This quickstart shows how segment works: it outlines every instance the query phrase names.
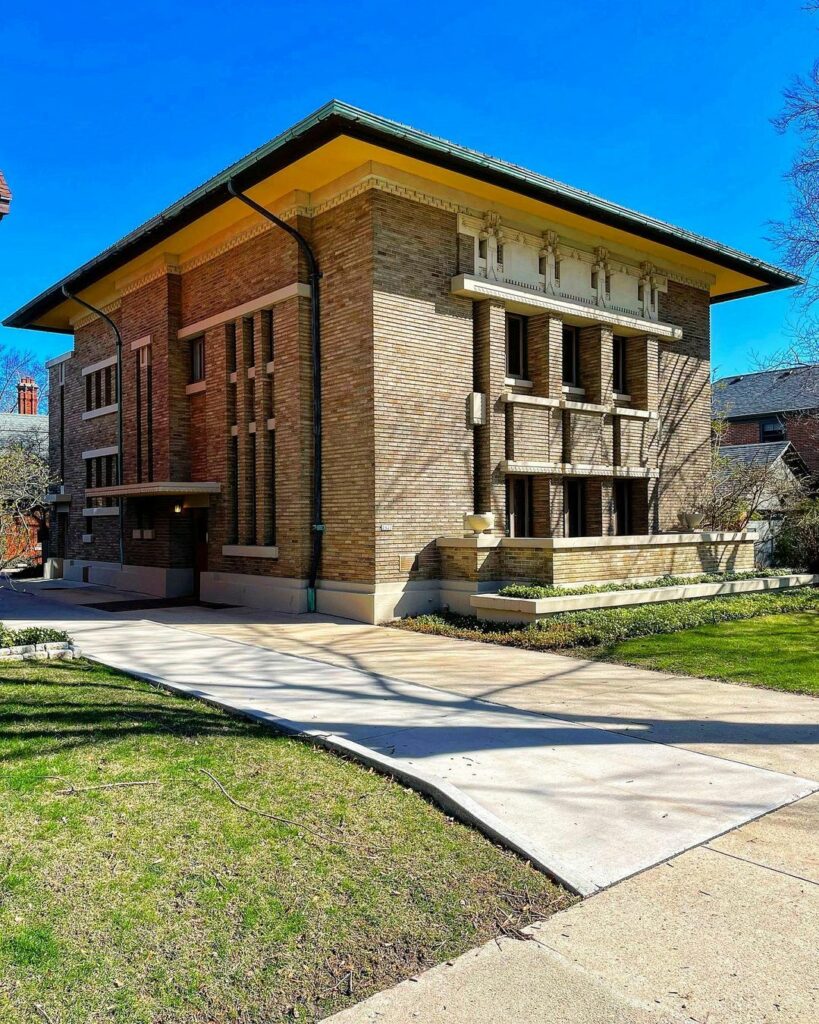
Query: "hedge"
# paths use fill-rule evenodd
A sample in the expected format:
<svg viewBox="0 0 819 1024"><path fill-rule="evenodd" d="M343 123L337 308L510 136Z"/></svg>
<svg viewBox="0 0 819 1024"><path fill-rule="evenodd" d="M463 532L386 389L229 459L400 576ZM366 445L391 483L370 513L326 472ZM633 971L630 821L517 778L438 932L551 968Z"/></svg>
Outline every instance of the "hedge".
<svg viewBox="0 0 819 1024"><path fill-rule="evenodd" d="M758 616L819 610L819 590L811 587L787 592L747 594L633 606L559 613L527 626L484 622L474 617L448 614L431 614L400 620L397 627L424 633L476 640L532 649L562 649L616 644L630 638L678 631L721 622L753 618Z"/></svg>
<svg viewBox="0 0 819 1024"><path fill-rule="evenodd" d="M0 648L24 645L30 645L54 642L66 642L70 640L69 635L64 631L46 627L27 627L19 629L10 629L4 624L0 623Z"/></svg>
<svg viewBox="0 0 819 1024"><path fill-rule="evenodd" d="M497 591L502 596L532 599L633 590L649 589L697 584L729 582L752 579L788 576L796 571L788 568L777 568L763 571L705 573L689 576L679 576L667 575L646 581L638 582L599 584L590 584L573 587L565 587L543 584L511 584Z"/></svg>

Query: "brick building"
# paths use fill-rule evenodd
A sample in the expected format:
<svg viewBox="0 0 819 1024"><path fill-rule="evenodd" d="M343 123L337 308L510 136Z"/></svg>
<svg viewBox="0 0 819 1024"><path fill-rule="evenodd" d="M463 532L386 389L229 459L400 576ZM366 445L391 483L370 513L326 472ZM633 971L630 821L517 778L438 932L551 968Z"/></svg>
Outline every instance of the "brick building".
<svg viewBox="0 0 819 1024"><path fill-rule="evenodd" d="M73 349L50 361L52 462L61 486L56 502L50 571L156 594L200 593L203 598L289 610L312 607L370 621L443 606L468 607L468 594L507 579L608 579L747 563L749 544L743 536L676 534L675 525L708 462L710 420L709 303L795 283L793 276L720 245L518 168L334 101L182 199L10 316L7 325L73 333ZM491 512L489 532L464 537L464 514ZM113 325L121 333L121 390Z"/></svg>
<svg viewBox="0 0 819 1024"><path fill-rule="evenodd" d="M819 474L819 364L808 364L722 378L713 384L713 414L725 422L720 442L724 445L755 445L789 441L812 473Z"/></svg>

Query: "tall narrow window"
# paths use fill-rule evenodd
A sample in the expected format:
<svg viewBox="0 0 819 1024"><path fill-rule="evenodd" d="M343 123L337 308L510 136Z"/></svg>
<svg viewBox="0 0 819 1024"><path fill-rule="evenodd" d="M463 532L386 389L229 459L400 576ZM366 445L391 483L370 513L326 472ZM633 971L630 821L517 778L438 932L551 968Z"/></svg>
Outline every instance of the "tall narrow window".
<svg viewBox="0 0 819 1024"><path fill-rule="evenodd" d="M101 408L103 404L102 393L102 375L101 371L97 371L93 374L94 382L94 400L95 408Z"/></svg>
<svg viewBox="0 0 819 1024"><path fill-rule="evenodd" d="M272 546L276 544L276 433L274 429L268 432L271 459L270 474L270 499L271 503L270 514L270 533L269 542Z"/></svg>
<svg viewBox="0 0 819 1024"><path fill-rule="evenodd" d="M528 476L509 476L506 483L507 503L508 533L510 537L529 537L533 535L532 477Z"/></svg>
<svg viewBox="0 0 819 1024"><path fill-rule="evenodd" d="M238 446L238 437L232 435L230 443L230 506L231 518L229 528L231 543L237 543L239 530L239 488L238 469L239 465Z"/></svg>
<svg viewBox="0 0 819 1024"><path fill-rule="evenodd" d="M191 384L205 380L206 369L205 362L205 341L204 337L198 337L191 340L191 369L190 378Z"/></svg>
<svg viewBox="0 0 819 1024"><path fill-rule="evenodd" d="M257 533L257 488L256 483L257 479L256 468L257 434L253 433L249 435L249 454L248 481L249 527L249 544L255 544Z"/></svg>
<svg viewBox="0 0 819 1024"><path fill-rule="evenodd" d="M234 323L226 325L226 359L228 374L237 370L237 344L236 327Z"/></svg>
<svg viewBox="0 0 819 1024"><path fill-rule="evenodd" d="M562 329L563 335L563 383L568 386L580 387L580 353L579 330L575 325L564 324Z"/></svg>
<svg viewBox="0 0 819 1024"><path fill-rule="evenodd" d="M613 388L615 392L622 393L628 393L627 380L627 338L615 335L613 338Z"/></svg>
<svg viewBox="0 0 819 1024"><path fill-rule="evenodd" d="M524 379L528 378L528 350L527 321L526 317L516 314L506 313L506 339L507 375L515 378Z"/></svg>
<svg viewBox="0 0 819 1024"><path fill-rule="evenodd" d="M502 244L498 241L496 248L496 255L497 253L496 261L498 266L501 267L503 266L504 254L504 248Z"/></svg>
<svg viewBox="0 0 819 1024"><path fill-rule="evenodd" d="M478 244L478 252L479 258L485 260L487 259L488 243L486 238L480 238Z"/></svg>
<svg viewBox="0 0 819 1024"><path fill-rule="evenodd" d="M632 534L632 517L631 482L627 480L615 480L614 485L615 519L615 533L622 536Z"/></svg>
<svg viewBox="0 0 819 1024"><path fill-rule="evenodd" d="M586 508L585 481L578 479L565 481L565 501L566 533L567 537L581 537L586 535Z"/></svg>

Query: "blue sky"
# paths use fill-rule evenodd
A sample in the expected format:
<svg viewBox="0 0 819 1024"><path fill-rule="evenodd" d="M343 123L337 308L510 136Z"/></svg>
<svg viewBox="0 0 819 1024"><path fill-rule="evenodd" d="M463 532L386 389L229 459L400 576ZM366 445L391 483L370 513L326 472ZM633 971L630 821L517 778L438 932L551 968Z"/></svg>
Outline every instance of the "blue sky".
<svg viewBox="0 0 819 1024"><path fill-rule="evenodd" d="M503 158L776 262L766 223L787 213L787 189L783 177L793 152L794 140L777 136L769 121L779 110L782 87L817 57L819 20L801 10L800 0L697 0L679 1L542 0L538 3L404 4L307 4L201 0L196 4L36 4L5 4L0 94L4 99L0 161L14 194L11 214L0 225L0 313L2 317L203 180L334 97ZM757 359L784 346L792 306L787 293L716 305L713 311L714 365L721 373L753 368ZM32 348L44 358L70 347L70 337L0 329L0 344Z"/></svg>

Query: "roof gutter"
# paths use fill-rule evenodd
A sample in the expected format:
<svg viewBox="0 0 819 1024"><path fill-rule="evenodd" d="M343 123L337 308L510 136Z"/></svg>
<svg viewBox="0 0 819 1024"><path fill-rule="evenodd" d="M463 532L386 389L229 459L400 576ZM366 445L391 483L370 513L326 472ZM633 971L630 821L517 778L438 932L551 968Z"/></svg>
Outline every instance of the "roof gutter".
<svg viewBox="0 0 819 1024"><path fill-rule="evenodd" d="M321 394L320 269L312 248L302 233L240 191L235 186L232 178L225 183L229 195L239 200L295 239L308 264L311 292L311 359L312 393L313 469L311 543L311 551L307 592L308 612L315 612L317 576L321 558L324 525L322 521L322 409Z"/></svg>

